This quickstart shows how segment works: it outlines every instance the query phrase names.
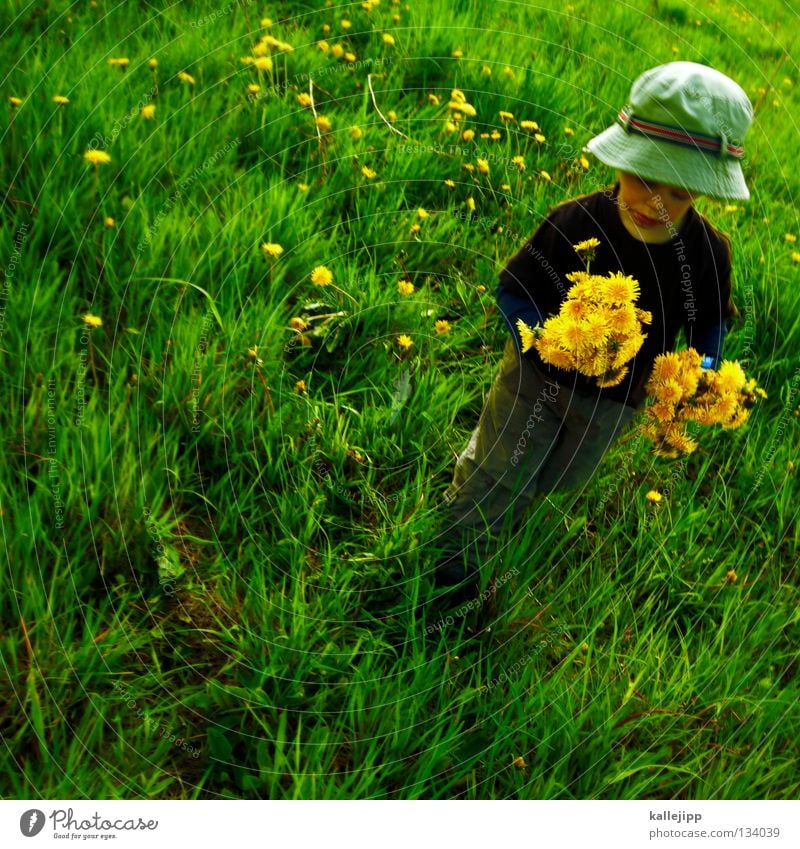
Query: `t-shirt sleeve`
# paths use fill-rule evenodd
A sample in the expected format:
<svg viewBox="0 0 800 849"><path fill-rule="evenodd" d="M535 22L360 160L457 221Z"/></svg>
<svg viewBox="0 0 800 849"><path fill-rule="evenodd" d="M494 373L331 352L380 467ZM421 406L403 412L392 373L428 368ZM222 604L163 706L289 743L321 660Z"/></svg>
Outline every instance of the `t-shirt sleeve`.
<svg viewBox="0 0 800 849"><path fill-rule="evenodd" d="M571 284L564 276L571 271L582 269L584 265L572 246L575 240L570 232L571 217L564 208L558 207L544 220L531 237L500 272L496 299L508 324L510 318L502 308L507 305L513 305L516 315L524 318L526 314L530 317L540 316L544 319L557 312Z"/></svg>
<svg viewBox="0 0 800 849"><path fill-rule="evenodd" d="M731 253L729 240L724 235L709 231L707 245L698 273L684 278L682 293L683 327L687 345L718 360L720 356L727 323L737 312L731 296Z"/></svg>

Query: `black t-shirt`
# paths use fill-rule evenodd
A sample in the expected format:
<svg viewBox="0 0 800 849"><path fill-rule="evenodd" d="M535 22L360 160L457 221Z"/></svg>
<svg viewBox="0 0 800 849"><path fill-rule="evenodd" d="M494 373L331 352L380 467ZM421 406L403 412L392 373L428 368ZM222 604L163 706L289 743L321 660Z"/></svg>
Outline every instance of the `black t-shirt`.
<svg viewBox="0 0 800 849"><path fill-rule="evenodd" d="M593 237L601 241L588 268L593 275L619 271L640 281L640 293L635 306L653 313L652 323L643 327L646 338L636 357L628 364L629 372L619 385L599 390L594 379L544 363L533 348L524 355L560 384L582 392L639 407L645 397L644 387L658 354L674 349L678 329L683 328L689 347L736 313L730 298L731 255L728 240L693 208L689 209L673 237L667 243L647 244L632 237L622 224L617 206L617 186L570 201L556 207L500 274L500 283L512 294L529 299L544 318L557 314L572 284L564 275L587 267L572 245Z"/></svg>

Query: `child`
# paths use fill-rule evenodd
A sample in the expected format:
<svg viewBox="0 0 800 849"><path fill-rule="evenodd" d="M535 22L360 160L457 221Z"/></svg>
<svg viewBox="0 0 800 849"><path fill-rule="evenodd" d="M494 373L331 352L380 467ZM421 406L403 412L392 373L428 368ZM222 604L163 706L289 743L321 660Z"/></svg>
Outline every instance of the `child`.
<svg viewBox="0 0 800 849"><path fill-rule="evenodd" d="M617 170L617 182L610 188L563 203L551 213L501 273L495 300L512 334L476 428L456 464L453 480L444 497L448 521L442 529L446 538L458 537L460 549L436 566L435 585L451 587L447 601L452 604L476 593L480 567L491 549L492 535L502 527L517 528L536 493L580 486L590 478L610 446L644 402L646 383L656 356L673 348L679 328L683 328L687 344L704 355L703 367L716 367L720 360L727 319L736 313L730 298L731 259L728 240L692 207L697 196L743 200L750 197L741 171L742 143L754 113L745 92L729 78L710 67L690 62L674 62L648 70L633 83L628 104L620 111L617 122L590 141L586 147L603 163ZM571 284L565 275L585 268L584 255L573 246L594 236L600 242L589 264L593 275L621 271L641 283L637 307L652 312L653 322L643 329L647 336L624 381L615 387L599 389L593 379L545 364L533 348L522 355L516 320L520 318L532 327L558 311Z"/></svg>

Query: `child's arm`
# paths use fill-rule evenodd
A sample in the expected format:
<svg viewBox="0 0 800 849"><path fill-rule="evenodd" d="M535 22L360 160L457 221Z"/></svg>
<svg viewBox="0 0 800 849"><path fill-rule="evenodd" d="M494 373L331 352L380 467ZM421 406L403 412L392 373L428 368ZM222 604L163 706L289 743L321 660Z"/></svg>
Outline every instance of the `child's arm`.
<svg viewBox="0 0 800 849"><path fill-rule="evenodd" d="M495 294L497 306L510 331L519 352L521 353L521 337L515 321L520 318L531 327L544 322L541 313L530 297L517 295L509 291L501 281L496 287Z"/></svg>

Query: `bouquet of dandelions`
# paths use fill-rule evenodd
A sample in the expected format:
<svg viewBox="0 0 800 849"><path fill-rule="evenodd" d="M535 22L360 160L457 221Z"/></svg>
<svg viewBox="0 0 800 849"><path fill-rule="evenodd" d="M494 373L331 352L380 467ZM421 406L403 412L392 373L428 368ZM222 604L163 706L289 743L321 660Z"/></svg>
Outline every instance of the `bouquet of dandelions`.
<svg viewBox="0 0 800 849"><path fill-rule="evenodd" d="M637 354L645 338L641 326L652 321L652 313L636 308L635 302L639 294L639 284L635 279L617 272L606 276L589 274L589 263L600 241L592 238L573 246L577 252L586 255L587 270L569 273L565 276L573 283L558 315L548 318L543 325L532 328L518 318L517 325L521 338L523 353L533 347L544 362L563 369L575 370L586 376L594 377L599 387L617 386L628 373L627 363Z"/></svg>
<svg viewBox="0 0 800 849"><path fill-rule="evenodd" d="M701 356L694 348L663 354L656 357L653 370L646 385L646 391L652 399L644 411L644 421L641 426L642 434L656 443L655 454L673 458L683 454L690 454L698 447L697 442L687 434L687 423L694 422L704 425L720 424L725 429L739 428L747 419L757 397L766 398L766 392L756 385L755 379L748 379L741 365L734 361L723 361L717 371L701 369Z"/></svg>

